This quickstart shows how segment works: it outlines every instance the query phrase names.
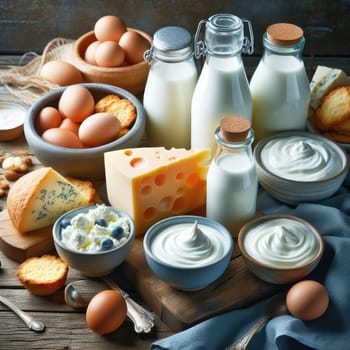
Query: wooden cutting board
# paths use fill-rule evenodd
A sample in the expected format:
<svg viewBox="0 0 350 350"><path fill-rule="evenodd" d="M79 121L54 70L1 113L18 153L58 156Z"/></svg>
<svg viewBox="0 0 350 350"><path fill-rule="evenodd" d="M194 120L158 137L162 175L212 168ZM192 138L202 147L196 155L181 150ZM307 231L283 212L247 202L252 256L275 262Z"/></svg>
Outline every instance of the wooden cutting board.
<svg viewBox="0 0 350 350"><path fill-rule="evenodd" d="M234 250L230 263L226 271L219 279L209 286L204 289L193 292L186 292L174 289L165 282L161 281L149 268L144 256L143 244L141 239L136 239L126 261L123 265L123 271L126 277L135 288L139 295L143 297L147 305L174 331L179 331L215 315L234 309L245 307L261 299L272 295L279 290L281 286L271 284L260 280L250 273L240 255L237 245Z"/></svg>
<svg viewBox="0 0 350 350"><path fill-rule="evenodd" d="M0 214L0 249L9 258L17 262L21 262L30 257L35 256L39 256L52 250L54 246L52 235L52 226L46 227L45 228L29 232L24 234L17 231L17 230L13 225L9 217L7 210L3 210Z"/></svg>

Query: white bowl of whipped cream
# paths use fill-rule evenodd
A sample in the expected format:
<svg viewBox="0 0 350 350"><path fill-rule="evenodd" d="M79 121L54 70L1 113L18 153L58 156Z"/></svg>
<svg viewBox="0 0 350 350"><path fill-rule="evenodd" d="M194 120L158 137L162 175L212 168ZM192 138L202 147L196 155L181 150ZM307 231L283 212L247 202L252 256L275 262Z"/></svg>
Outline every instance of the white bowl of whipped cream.
<svg viewBox="0 0 350 350"><path fill-rule="evenodd" d="M349 159L347 153L338 145L334 142L320 135L301 131L291 131L289 132L282 132L261 140L254 149L254 153L259 181L262 187L273 197L285 203L293 205L303 202L315 202L329 197L335 193L341 186L347 174L349 167Z"/></svg>
<svg viewBox="0 0 350 350"><path fill-rule="evenodd" d="M192 215L181 215L164 219L156 223L147 231L143 241L146 260L152 271L161 279L169 284L173 287L181 290L190 291L203 289L216 280L224 273L231 259L233 248L233 240L229 231L221 224L211 219L204 217Z"/></svg>
<svg viewBox="0 0 350 350"><path fill-rule="evenodd" d="M259 278L267 282L278 284L285 284L297 281L305 277L315 269L323 254L325 246L323 238L316 228L306 221L293 215L267 215L255 219L243 226L239 233L238 240L238 245L249 270Z"/></svg>

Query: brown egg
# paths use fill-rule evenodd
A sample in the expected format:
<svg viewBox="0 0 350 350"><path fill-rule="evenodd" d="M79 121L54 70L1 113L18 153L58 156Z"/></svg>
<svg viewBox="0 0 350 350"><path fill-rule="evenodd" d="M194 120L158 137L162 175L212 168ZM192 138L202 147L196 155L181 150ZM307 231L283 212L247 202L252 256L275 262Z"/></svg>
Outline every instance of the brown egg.
<svg viewBox="0 0 350 350"><path fill-rule="evenodd" d="M115 67L121 65L124 61L125 56L124 51L118 43L114 41L105 41L100 43L96 49L95 56L95 61L98 66L107 67Z"/></svg>
<svg viewBox="0 0 350 350"><path fill-rule="evenodd" d="M78 133L80 124L74 122L70 119L68 118L64 118L66 119L63 119L59 127L59 128L69 130L73 132L78 136Z"/></svg>
<svg viewBox="0 0 350 350"><path fill-rule="evenodd" d="M82 143L88 146L93 147L99 146L110 142L118 138L119 133L121 128L121 124L118 118L110 114L106 113L97 113L90 116L83 121L80 126L79 131L79 137Z"/></svg>
<svg viewBox="0 0 350 350"><path fill-rule="evenodd" d="M286 304L289 311L292 315L302 320L312 320L317 318L323 315L326 311L328 307L329 301L329 296L327 290L323 285L316 281L310 280L305 280L297 283L293 285L290 289L287 294L286 300Z"/></svg>
<svg viewBox="0 0 350 350"><path fill-rule="evenodd" d="M104 16L97 20L94 27L94 31L96 38L100 41L114 41L118 42L121 36L127 29L125 24L122 19L117 16L109 15Z"/></svg>
<svg viewBox="0 0 350 350"><path fill-rule="evenodd" d="M90 91L86 88L82 86L78 85L73 85L66 88L60 98L58 106L58 110L60 111L61 115L72 120L73 122L80 123L86 118L94 112L95 102L93 96Z"/></svg>
<svg viewBox="0 0 350 350"><path fill-rule="evenodd" d="M110 290L105 290L100 292L93 297L89 303L86 312L86 321L89 328L93 331L100 334L105 334L110 333L114 331L122 325L126 318L127 312L127 308L125 300L118 291Z"/></svg>
<svg viewBox="0 0 350 350"><path fill-rule="evenodd" d="M55 145L68 148L83 148L83 146L78 136L71 131L69 130L58 128L47 129L42 135L42 138L46 141Z"/></svg>
<svg viewBox="0 0 350 350"><path fill-rule="evenodd" d="M144 37L140 34L134 31L126 31L121 37L119 41L119 45L123 48L125 55L126 61L130 64L135 64L143 61L144 52L150 48L150 42Z"/></svg>
<svg viewBox="0 0 350 350"><path fill-rule="evenodd" d="M61 86L65 86L79 83L84 82L80 71L73 65L67 62L59 60L54 60L48 62L43 65L39 73L41 77L50 82Z"/></svg>
<svg viewBox="0 0 350 350"><path fill-rule="evenodd" d="M57 109L54 107L49 106L42 108L38 115L35 122L35 126L38 133L41 134L47 129L59 127L62 121L62 119L61 115Z"/></svg>
<svg viewBox="0 0 350 350"><path fill-rule="evenodd" d="M95 55L96 51L97 48L100 43L99 41L94 41L89 45L85 51L84 58L85 61L90 64L95 65L96 65Z"/></svg>

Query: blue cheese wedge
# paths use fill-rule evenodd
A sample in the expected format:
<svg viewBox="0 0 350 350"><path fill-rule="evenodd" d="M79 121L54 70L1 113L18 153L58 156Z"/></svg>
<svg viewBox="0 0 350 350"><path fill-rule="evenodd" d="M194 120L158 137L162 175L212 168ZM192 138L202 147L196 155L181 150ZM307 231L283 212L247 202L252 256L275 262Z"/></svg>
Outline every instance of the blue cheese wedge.
<svg viewBox="0 0 350 350"><path fill-rule="evenodd" d="M311 93L310 102L310 106L314 112L320 106L322 99L325 95L336 87L341 86L350 85L350 79L342 70L334 68L330 68L323 66L318 66L311 81L310 85Z"/></svg>
<svg viewBox="0 0 350 350"><path fill-rule="evenodd" d="M20 232L26 232L31 231L52 225L61 214L72 209L90 204L89 199L80 190L52 168L50 167L43 167L26 174L16 181L14 185L10 188L7 199L7 205L9 216L15 228Z"/></svg>

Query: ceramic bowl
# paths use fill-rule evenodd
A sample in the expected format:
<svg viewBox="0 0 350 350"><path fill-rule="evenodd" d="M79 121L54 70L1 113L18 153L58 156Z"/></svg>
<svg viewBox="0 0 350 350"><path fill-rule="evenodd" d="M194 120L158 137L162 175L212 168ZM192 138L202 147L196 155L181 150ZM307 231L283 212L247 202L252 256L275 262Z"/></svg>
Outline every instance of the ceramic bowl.
<svg viewBox="0 0 350 350"><path fill-rule="evenodd" d="M203 289L216 280L224 273L230 261L233 248L233 240L228 230L223 226L217 222L208 218L192 215L182 215L167 218L162 220L155 224L147 231L143 241L146 260L152 271L162 280L166 282L174 288L186 291L191 291ZM153 249L153 243L155 238L162 231L175 225L182 224L186 224L193 225L196 220L200 228L206 226L216 231L224 248L222 254L215 260L206 264L194 263L190 266L178 265L170 260L164 261ZM183 234L190 233L186 231Z"/></svg>
<svg viewBox="0 0 350 350"><path fill-rule="evenodd" d="M15 139L22 135L23 131L23 126L25 118L26 113L26 109L21 105L14 103L6 101L0 101L0 141L10 141Z"/></svg>
<svg viewBox="0 0 350 350"><path fill-rule="evenodd" d="M139 94L143 92L146 82L149 70L149 64L145 61L143 61L133 65L118 67L100 67L88 63L83 59L86 49L92 42L97 40L93 30L82 35L75 43L73 49L73 58L75 66L81 71L84 79L88 82L94 82L114 85L124 89L134 94ZM135 31L142 35L151 43L152 37L148 34L140 30L133 28L128 28L128 30Z"/></svg>
<svg viewBox="0 0 350 350"><path fill-rule="evenodd" d="M83 275L91 277L99 277L104 276L110 273L125 260L130 250L135 237L134 223L130 216L122 211L112 207L107 207L120 216L127 218L130 231L128 238L118 246L112 249L93 253L91 252L81 252L66 246L62 241L62 227L74 217L79 214L86 213L91 209L95 208L97 206L86 206L69 211L58 218L55 222L53 228L53 239L56 250L61 259L67 263L72 268L80 271Z"/></svg>
<svg viewBox="0 0 350 350"><path fill-rule="evenodd" d="M288 284L300 280L309 274L318 264L323 254L325 245L322 235L308 222L295 216L289 215L266 215L253 220L242 227L239 233L237 242L243 258L249 270L255 275L264 281L276 284ZM296 239L296 236L290 236L284 241L285 236L279 228L278 220L286 220L286 219L297 224L300 229L301 226L313 243L309 245L315 248L312 252L310 248L306 248L306 242L302 239ZM275 258L272 246L278 242L282 243L278 246L283 250L280 246L286 245L291 252L298 247L303 251L304 260L298 260L294 257L287 263L286 256ZM252 256L252 251L248 249L246 245L260 238L259 244L254 244L261 255ZM270 225L268 234L265 234L265 240L262 234L258 232L264 224ZM291 231L290 226L284 226ZM269 258L264 260L260 256ZM282 264L275 261L281 261L282 258ZM298 254L295 251L294 256Z"/></svg>
<svg viewBox="0 0 350 350"><path fill-rule="evenodd" d="M303 202L315 202L329 197L335 193L341 186L347 174L349 167L349 159L347 153L338 145L334 142L322 136L308 132L298 131L292 131L290 132L282 132L266 138L259 141L254 150L254 154L259 181L262 187L273 197L285 203L293 205ZM315 180L311 181L305 180L293 180L277 175L267 167L262 160L261 154L268 143L276 139L288 138L290 136L300 136L312 139L323 143L323 149L327 149L331 150L337 154L341 160L342 165L340 170L333 175L320 180Z"/></svg>
<svg viewBox="0 0 350 350"><path fill-rule="evenodd" d="M129 100L135 105L137 114L135 122L127 134L110 143L96 147L81 149L66 148L49 143L43 140L38 133L35 127L35 121L41 109L46 106L57 106L60 97L65 89L65 87L56 89L50 92L36 101L29 110L24 125L24 132L28 145L38 159L43 165L52 167L61 174L65 176L74 176L82 179L97 180L105 179L104 164L104 153L110 151L127 148L137 147L140 143L145 131L145 111L140 101L132 94L123 89L111 85L92 83L85 83L80 85L87 87L93 95L96 103L101 98L109 94L115 94L121 97Z"/></svg>

